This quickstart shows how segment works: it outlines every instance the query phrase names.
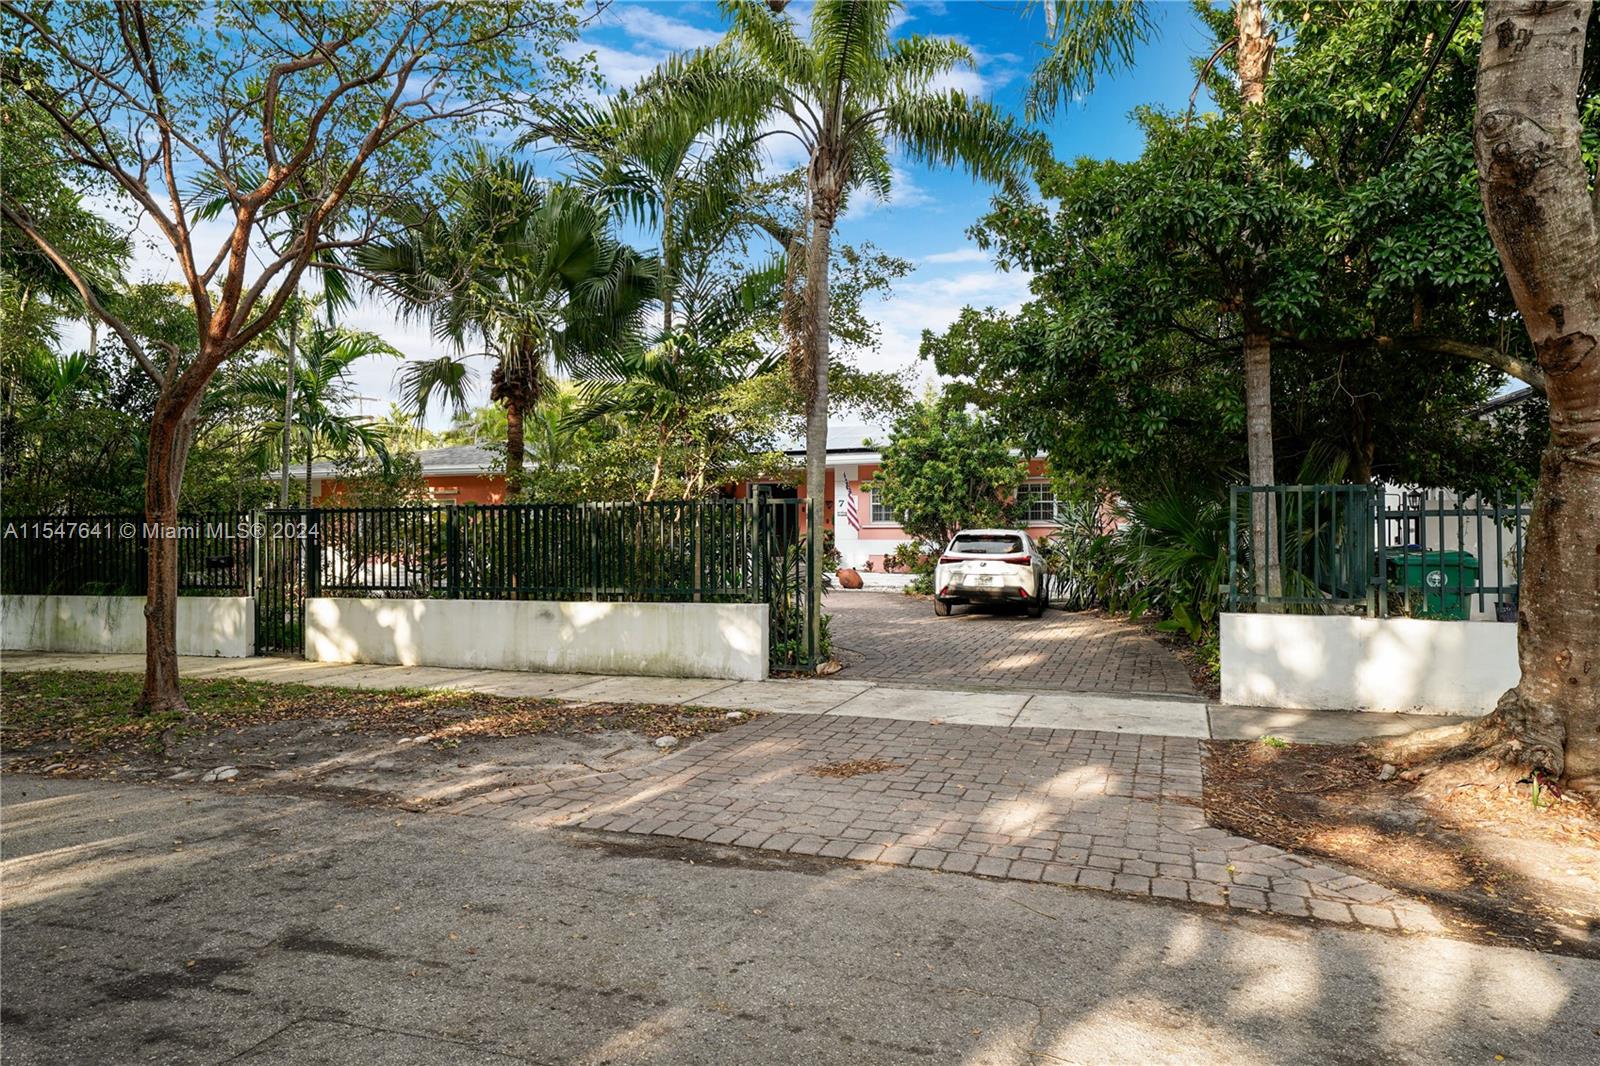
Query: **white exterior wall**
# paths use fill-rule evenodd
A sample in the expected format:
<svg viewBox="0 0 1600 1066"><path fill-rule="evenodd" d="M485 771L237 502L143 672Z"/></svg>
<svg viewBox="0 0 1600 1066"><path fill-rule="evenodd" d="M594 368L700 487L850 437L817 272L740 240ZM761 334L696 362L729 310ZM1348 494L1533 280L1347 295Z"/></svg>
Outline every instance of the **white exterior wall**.
<svg viewBox="0 0 1600 1066"><path fill-rule="evenodd" d="M860 567L871 553L864 545L857 530L852 527L848 519L846 491L853 493L857 499L858 516L863 523L868 519L865 510L868 505L868 497L861 492L857 465L829 467L828 476L833 479L834 497L833 527L835 534L835 545L841 556L845 567Z"/></svg>
<svg viewBox="0 0 1600 1066"><path fill-rule="evenodd" d="M9 651L45 651L75 653L142 654L145 650L145 597L128 596L36 595L0 595L0 646ZM255 607L251 597L184 597L177 599L177 651L184 656L248 657L255 653Z"/></svg>
<svg viewBox="0 0 1600 1066"><path fill-rule="evenodd" d="M1226 704L1303 709L1332 709L1478 715L1491 711L1501 695L1520 680L1515 624L1345 616L1231 613L1221 616L1222 701Z"/></svg>
<svg viewBox="0 0 1600 1066"><path fill-rule="evenodd" d="M306 601L306 656L307 660L450 667L757 680L769 676L769 607L765 604L730 604L311 598Z"/></svg>
<svg viewBox="0 0 1600 1066"><path fill-rule="evenodd" d="M833 480L835 545L841 556L843 566L862 569L872 555L892 555L901 544L910 543L912 538L903 536L884 538L864 537L849 524L846 501L846 489L856 498L859 519L864 528L871 528L870 495L862 490L860 464L842 464L829 467L829 477ZM902 573L886 574L879 570L875 572L861 572L867 587L902 589L910 577Z"/></svg>

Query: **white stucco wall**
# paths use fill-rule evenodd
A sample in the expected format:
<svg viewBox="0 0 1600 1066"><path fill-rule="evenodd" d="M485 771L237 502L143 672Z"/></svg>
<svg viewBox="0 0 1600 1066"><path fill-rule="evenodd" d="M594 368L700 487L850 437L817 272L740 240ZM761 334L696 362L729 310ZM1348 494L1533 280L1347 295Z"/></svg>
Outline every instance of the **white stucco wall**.
<svg viewBox="0 0 1600 1066"><path fill-rule="evenodd" d="M760 604L635 603L408 599L310 598L306 604L306 659L321 661L663 676L761 679L769 675L768 605Z"/></svg>
<svg viewBox="0 0 1600 1066"><path fill-rule="evenodd" d="M1222 701L1227 704L1307 709L1339 709L1475 715L1492 711L1501 694L1520 680L1514 623L1241 613L1221 616Z"/></svg>
<svg viewBox="0 0 1600 1066"><path fill-rule="evenodd" d="M132 596L32 595L0 595L0 646L11 651L46 651L76 653L137 654L145 651L145 598ZM179 597L177 612L177 650L180 655L231 657L245 657L255 654L255 601L249 597Z"/></svg>

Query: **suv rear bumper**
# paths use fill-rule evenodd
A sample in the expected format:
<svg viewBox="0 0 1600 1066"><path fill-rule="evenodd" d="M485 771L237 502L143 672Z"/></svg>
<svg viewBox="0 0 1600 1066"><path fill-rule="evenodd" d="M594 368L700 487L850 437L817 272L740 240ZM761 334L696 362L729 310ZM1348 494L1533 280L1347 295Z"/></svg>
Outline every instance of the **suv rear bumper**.
<svg viewBox="0 0 1600 1066"><path fill-rule="evenodd" d="M1005 586L991 589L951 588L947 594L941 592L937 598L949 603L1029 602L1033 597L1025 590L1019 586Z"/></svg>
<svg viewBox="0 0 1600 1066"><path fill-rule="evenodd" d="M937 587L936 592L939 598L949 602L997 602L1006 601L1025 602L1033 598L1034 593L1025 577L1006 575L991 586L959 581L960 575L952 574L944 585Z"/></svg>

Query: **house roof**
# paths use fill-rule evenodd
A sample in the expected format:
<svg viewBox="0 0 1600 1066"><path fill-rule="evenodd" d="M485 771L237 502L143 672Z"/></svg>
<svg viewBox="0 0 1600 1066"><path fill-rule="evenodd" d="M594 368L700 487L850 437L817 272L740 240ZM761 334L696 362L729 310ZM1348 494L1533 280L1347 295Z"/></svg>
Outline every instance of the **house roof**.
<svg viewBox="0 0 1600 1066"><path fill-rule="evenodd" d="M1526 385L1503 393L1478 406L1472 413L1477 417L1481 418L1508 407L1523 403L1535 395L1535 390L1530 386Z"/></svg>
<svg viewBox="0 0 1600 1066"><path fill-rule="evenodd" d="M423 475L480 475L501 473L504 461L504 450L476 445L458 445L417 450L416 454ZM325 460L312 464L312 476L324 478L336 475L336 469L332 462Z"/></svg>
<svg viewBox="0 0 1600 1066"><path fill-rule="evenodd" d="M881 427L861 425L829 425L826 452L830 458L853 457L878 457L882 444L888 440L889 433ZM791 437L779 441L777 449L788 455L798 457L805 456L805 441L803 437Z"/></svg>

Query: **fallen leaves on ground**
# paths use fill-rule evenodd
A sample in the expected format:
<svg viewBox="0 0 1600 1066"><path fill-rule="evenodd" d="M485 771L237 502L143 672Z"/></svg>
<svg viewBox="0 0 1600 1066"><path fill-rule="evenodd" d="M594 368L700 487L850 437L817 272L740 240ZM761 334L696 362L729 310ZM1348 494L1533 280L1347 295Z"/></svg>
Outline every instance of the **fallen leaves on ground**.
<svg viewBox="0 0 1600 1066"><path fill-rule="evenodd" d="M881 759L859 759L819 765L810 768L808 772L819 777L845 779L867 774L885 772L904 768L903 764L897 764Z"/></svg>
<svg viewBox="0 0 1600 1066"><path fill-rule="evenodd" d="M362 690L231 679L185 679L181 687L191 713L133 714L131 709L142 685L137 675L76 671L5 672L0 690L0 735L9 754L30 753L10 762L13 769L42 768L63 754L100 760L142 747L159 747L169 729L190 735L284 721L315 720L336 724L339 731L353 733L399 732L447 746L462 739L526 736L550 732L594 733L628 729L653 739L667 734L683 739L721 731L757 717L753 712L731 720L720 710L695 706L563 701L445 690Z"/></svg>
<svg viewBox="0 0 1600 1066"><path fill-rule="evenodd" d="M1265 739L1255 742L1209 741L1203 787L1207 820L1240 835L1293 850L1325 856L1367 874L1379 882L1442 905L1457 933L1492 942L1520 942L1532 947L1600 957L1600 943L1592 931L1600 928L1600 822L1592 805L1571 799L1535 806L1529 795L1491 786L1460 788L1443 797L1427 795L1401 779L1380 780L1378 762L1353 746L1286 744Z"/></svg>

